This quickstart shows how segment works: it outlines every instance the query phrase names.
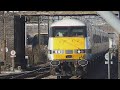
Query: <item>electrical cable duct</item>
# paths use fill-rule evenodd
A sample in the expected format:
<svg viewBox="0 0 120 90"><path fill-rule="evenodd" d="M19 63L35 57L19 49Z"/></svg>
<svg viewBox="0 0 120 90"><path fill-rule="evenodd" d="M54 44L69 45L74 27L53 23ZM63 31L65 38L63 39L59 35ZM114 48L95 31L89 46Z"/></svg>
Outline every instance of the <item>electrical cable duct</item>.
<svg viewBox="0 0 120 90"><path fill-rule="evenodd" d="M102 18L106 20L106 22L108 22L119 34L120 32L120 22L119 18L118 18L110 11L96 11Z"/></svg>

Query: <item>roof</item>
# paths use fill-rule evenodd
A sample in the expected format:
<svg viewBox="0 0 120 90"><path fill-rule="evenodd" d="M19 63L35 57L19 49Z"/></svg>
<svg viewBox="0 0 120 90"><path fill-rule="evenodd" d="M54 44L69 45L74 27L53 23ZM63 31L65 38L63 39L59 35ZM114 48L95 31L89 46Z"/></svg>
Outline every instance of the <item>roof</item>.
<svg viewBox="0 0 120 90"><path fill-rule="evenodd" d="M32 16L37 15L45 15L49 16L54 15L82 15L87 14L88 15L95 14L96 15L97 14L96 11L6 11L9 12L9 15L12 14L16 15L14 14L19 15L27 15L25 16L31 15L29 16L34 15ZM120 12L116 11L111 11L115 14L118 14ZM0 11L0 15L3 15L3 11Z"/></svg>
<svg viewBox="0 0 120 90"><path fill-rule="evenodd" d="M75 15L88 14L96 14L96 12L94 11L14 11L14 14L23 15L27 15L25 16L30 15L49 15L47 16L51 15L49 16L54 15ZM10 13L13 13L13 11L10 11Z"/></svg>
<svg viewBox="0 0 120 90"><path fill-rule="evenodd" d="M51 27L60 26L84 26L86 25L82 22L76 19L64 19L59 21L58 21L52 24Z"/></svg>

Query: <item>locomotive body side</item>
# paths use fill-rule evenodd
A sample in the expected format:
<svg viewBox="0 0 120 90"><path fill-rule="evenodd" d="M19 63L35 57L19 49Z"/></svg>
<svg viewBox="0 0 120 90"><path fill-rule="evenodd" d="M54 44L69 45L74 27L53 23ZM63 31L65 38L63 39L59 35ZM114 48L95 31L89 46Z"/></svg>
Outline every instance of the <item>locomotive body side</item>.
<svg viewBox="0 0 120 90"><path fill-rule="evenodd" d="M87 58L86 56L87 61L88 60L91 60L96 59L102 56L108 51L109 47L109 43L108 38L109 38L107 33L105 31L101 30L94 26L87 26L87 33L86 42L87 44L86 45L87 47L86 48L91 50L91 52L90 53L86 53Z"/></svg>

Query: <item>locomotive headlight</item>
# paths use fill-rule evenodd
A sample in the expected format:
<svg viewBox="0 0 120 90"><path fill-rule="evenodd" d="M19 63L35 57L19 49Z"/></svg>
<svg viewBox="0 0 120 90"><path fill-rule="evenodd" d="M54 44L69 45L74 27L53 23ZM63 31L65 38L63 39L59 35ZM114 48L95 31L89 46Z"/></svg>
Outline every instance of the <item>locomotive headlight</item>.
<svg viewBox="0 0 120 90"><path fill-rule="evenodd" d="M57 50L53 51L57 54L58 51Z"/></svg>
<svg viewBox="0 0 120 90"><path fill-rule="evenodd" d="M81 51L79 50L77 50L77 53L81 53Z"/></svg>
<svg viewBox="0 0 120 90"><path fill-rule="evenodd" d="M80 54L81 53L85 53L85 50L74 50L74 53Z"/></svg>
<svg viewBox="0 0 120 90"><path fill-rule="evenodd" d="M59 54L62 52L59 50L56 52Z"/></svg>
<svg viewBox="0 0 120 90"><path fill-rule="evenodd" d="M54 50L53 53L58 54L63 54L65 52L62 50Z"/></svg>

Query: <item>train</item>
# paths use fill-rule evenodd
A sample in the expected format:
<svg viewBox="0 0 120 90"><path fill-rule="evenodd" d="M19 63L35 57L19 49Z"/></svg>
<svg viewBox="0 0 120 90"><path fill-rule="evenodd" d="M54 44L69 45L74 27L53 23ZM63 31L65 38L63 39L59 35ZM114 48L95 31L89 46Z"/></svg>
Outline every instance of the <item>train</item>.
<svg viewBox="0 0 120 90"><path fill-rule="evenodd" d="M87 23L81 20L72 18L64 18L64 19L57 21L51 24L49 31L48 48L48 58L50 62L51 70L54 70L54 75L57 75L58 79L59 78L67 76L74 76L72 75L79 76L83 76L87 69L86 69L89 63L94 62L101 57L103 57L105 53L109 50L109 37L108 33L103 30L100 29L96 26Z"/></svg>

